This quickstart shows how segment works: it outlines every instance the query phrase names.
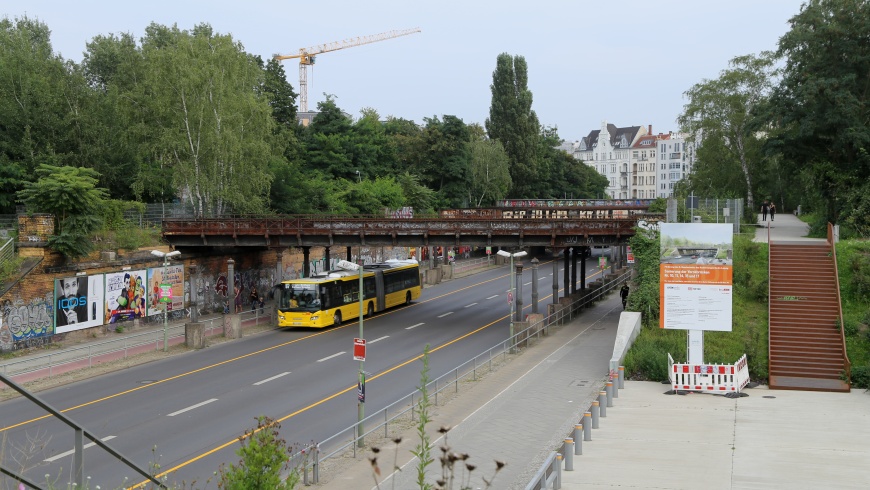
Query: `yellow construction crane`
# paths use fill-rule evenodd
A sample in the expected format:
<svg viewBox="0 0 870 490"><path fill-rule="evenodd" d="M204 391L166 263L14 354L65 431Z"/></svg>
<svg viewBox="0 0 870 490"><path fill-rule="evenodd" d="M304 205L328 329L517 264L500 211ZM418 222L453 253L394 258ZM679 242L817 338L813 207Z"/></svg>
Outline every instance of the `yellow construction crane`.
<svg viewBox="0 0 870 490"><path fill-rule="evenodd" d="M299 58L299 89L300 95L299 108L300 112L308 112L307 73L308 66L313 65L315 61L315 55L347 48L376 42L421 32L420 28L413 29L399 30L390 31L374 35L358 37L335 42L328 43L300 49L298 54L286 55L277 54L273 56L275 60L282 60Z"/></svg>

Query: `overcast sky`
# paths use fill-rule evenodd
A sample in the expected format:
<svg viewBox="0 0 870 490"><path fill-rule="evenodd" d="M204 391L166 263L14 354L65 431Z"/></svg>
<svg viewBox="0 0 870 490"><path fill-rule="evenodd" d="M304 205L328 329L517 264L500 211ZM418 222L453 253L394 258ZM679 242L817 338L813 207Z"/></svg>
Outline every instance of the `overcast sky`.
<svg viewBox="0 0 870 490"><path fill-rule="evenodd" d="M799 12L802 0L728 0L591 1L441 0L431 2L380 0L239 1L161 0L139 1L0 0L0 15L13 19L26 15L48 24L54 49L65 58L80 62L87 42L97 35L128 32L139 39L150 22L190 29L198 23L208 23L218 32L232 35L248 52L268 58L276 53L296 53L300 48L394 30L421 28L420 33L320 55L309 77L309 108L313 110L325 93L335 95L340 108L358 118L361 108L372 107L383 117L391 115L422 122L424 117L456 115L468 123L485 123L491 99L490 85L497 55L504 52L525 57L529 68L529 86L534 96L533 107L543 125L556 126L562 139L574 141L600 127L603 119L619 127L652 124L654 133L678 130L675 120L685 103L682 94L696 83L717 77L733 57L776 49L778 40L788 29L788 19ZM298 61L283 61L290 82L298 92Z"/></svg>

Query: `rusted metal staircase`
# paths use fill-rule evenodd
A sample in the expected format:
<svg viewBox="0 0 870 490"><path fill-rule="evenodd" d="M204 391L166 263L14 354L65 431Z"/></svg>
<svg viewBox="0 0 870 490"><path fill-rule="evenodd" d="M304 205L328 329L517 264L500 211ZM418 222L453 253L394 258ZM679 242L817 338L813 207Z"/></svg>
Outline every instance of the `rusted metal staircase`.
<svg viewBox="0 0 870 490"><path fill-rule="evenodd" d="M771 389L782 389L845 392L850 391L850 364L846 354L835 252L829 230L829 240L825 242L770 242L769 327L769 381Z"/></svg>

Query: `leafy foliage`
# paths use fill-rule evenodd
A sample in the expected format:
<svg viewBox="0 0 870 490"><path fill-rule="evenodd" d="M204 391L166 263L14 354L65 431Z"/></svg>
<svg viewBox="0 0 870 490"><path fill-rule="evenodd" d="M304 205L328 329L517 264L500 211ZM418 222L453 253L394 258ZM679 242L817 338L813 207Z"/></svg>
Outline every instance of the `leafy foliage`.
<svg viewBox="0 0 870 490"><path fill-rule="evenodd" d="M837 222L842 219L864 236L870 235L870 184L870 156L867 151L870 146L870 103L867 82L870 77L870 43L866 42L870 34L870 3L864 0L812 0L804 5L799 13L790 20L791 29L780 38L777 55L785 59L782 81L775 91L767 108L768 120L772 126L770 148L783 156L782 163L784 170L801 177L807 197L819 206L824 221Z"/></svg>
<svg viewBox="0 0 870 490"><path fill-rule="evenodd" d="M279 435L280 424L264 416L257 418L257 428L247 431L240 439L241 445L236 452L240 459L237 465L230 464L227 468L221 464L219 488L227 490L288 490L294 488L300 479L295 467L287 478L282 478L281 473L290 467L288 461L291 454L286 443Z"/></svg>
<svg viewBox="0 0 870 490"><path fill-rule="evenodd" d="M49 245L68 258L73 258L86 255L94 248L89 235L98 228L100 221L98 217L102 205L107 195L105 189L95 187L99 176L94 170L77 167L61 167L43 164L36 171L38 178L37 182L28 183L25 188L17 193L19 197L31 211L54 214L56 220L55 235L49 239Z"/></svg>

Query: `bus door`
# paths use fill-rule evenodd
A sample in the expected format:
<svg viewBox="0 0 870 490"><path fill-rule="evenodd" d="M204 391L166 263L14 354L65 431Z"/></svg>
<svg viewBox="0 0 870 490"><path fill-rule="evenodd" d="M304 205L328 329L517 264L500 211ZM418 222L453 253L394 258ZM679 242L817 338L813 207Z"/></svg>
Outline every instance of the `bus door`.
<svg viewBox="0 0 870 490"><path fill-rule="evenodd" d="M386 309L385 297L385 293L384 274L382 270L374 270L375 279L376 285L377 296L376 301L376 308L378 312L382 311Z"/></svg>

